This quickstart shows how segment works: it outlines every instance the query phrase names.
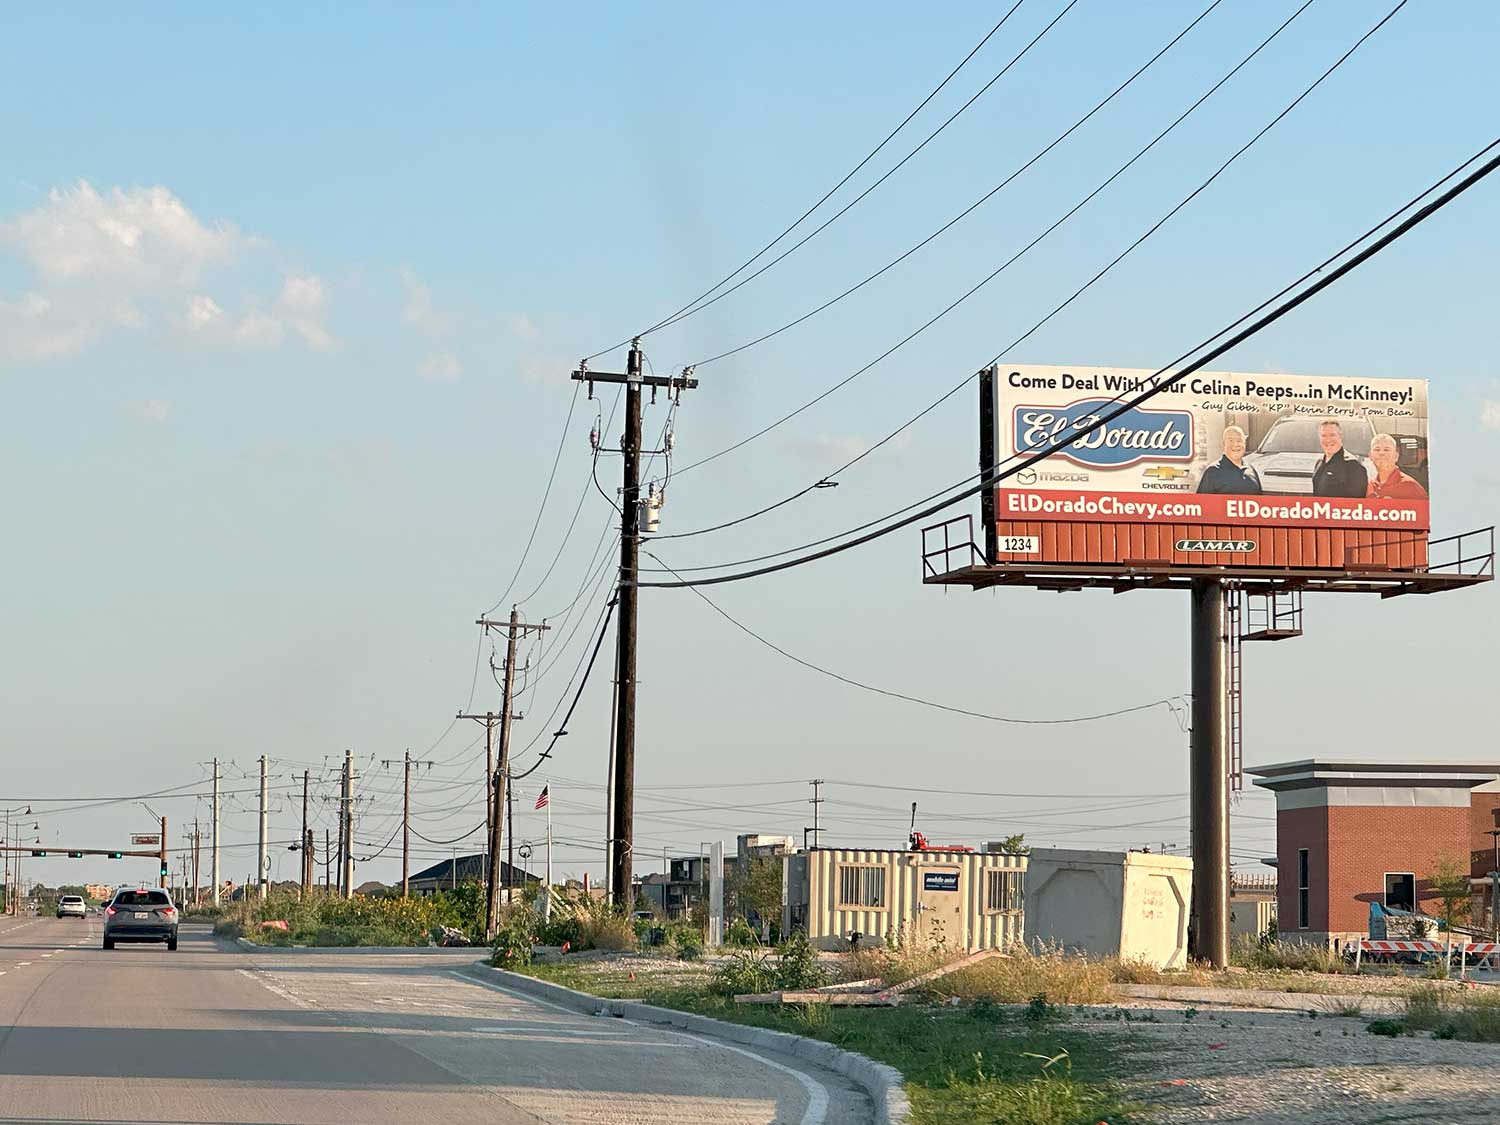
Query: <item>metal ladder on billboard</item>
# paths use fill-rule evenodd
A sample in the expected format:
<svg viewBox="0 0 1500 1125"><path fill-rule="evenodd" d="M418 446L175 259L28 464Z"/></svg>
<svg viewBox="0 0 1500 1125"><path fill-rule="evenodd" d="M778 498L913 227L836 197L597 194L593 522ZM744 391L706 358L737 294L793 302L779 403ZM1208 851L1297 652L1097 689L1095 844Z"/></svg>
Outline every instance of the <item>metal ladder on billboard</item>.
<svg viewBox="0 0 1500 1125"><path fill-rule="evenodd" d="M1266 591L1245 591L1239 583L1225 582L1225 633L1227 640L1227 693L1226 738L1229 749L1229 776L1231 792L1235 801L1244 788L1243 723L1243 659L1242 644L1247 641L1278 641L1302 635L1302 592L1298 588Z"/></svg>

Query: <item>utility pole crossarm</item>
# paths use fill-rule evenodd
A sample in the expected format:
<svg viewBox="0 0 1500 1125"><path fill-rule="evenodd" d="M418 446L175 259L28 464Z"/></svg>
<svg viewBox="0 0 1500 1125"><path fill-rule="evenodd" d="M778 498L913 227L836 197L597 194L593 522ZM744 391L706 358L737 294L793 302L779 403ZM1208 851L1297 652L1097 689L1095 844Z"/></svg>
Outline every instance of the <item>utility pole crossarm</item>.
<svg viewBox="0 0 1500 1125"><path fill-rule="evenodd" d="M584 368L575 370L571 374L571 380L613 384L633 384L657 388L676 389L696 389L699 384L698 380L685 372L681 375L663 376L622 373L598 372Z"/></svg>

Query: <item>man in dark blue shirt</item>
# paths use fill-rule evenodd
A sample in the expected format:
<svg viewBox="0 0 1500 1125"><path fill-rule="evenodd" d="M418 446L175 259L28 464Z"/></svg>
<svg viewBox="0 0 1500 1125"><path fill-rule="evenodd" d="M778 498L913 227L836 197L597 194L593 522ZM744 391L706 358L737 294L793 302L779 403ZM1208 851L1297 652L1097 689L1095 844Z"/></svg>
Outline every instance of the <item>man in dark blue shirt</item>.
<svg viewBox="0 0 1500 1125"><path fill-rule="evenodd" d="M1222 439L1223 454L1220 459L1206 468L1201 476L1197 492L1215 494L1243 494L1260 495L1263 491L1260 479L1254 468L1243 464L1247 444L1245 431L1237 426L1232 425L1225 428Z"/></svg>

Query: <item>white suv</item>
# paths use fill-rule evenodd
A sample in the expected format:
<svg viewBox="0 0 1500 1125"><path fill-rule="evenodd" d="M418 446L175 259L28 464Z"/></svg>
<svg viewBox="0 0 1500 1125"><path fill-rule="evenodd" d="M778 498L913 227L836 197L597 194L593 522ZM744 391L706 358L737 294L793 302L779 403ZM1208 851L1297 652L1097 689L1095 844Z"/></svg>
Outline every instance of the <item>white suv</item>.
<svg viewBox="0 0 1500 1125"><path fill-rule="evenodd" d="M58 918L69 916L81 918L86 917L86 906L83 898L75 895L66 895L59 898L56 913Z"/></svg>

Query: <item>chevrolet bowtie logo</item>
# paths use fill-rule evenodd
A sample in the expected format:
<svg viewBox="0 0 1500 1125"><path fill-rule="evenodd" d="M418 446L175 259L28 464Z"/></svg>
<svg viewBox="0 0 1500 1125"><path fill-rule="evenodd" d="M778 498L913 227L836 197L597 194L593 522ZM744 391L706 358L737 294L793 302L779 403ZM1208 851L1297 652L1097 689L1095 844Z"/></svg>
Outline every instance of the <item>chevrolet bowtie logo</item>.
<svg viewBox="0 0 1500 1125"><path fill-rule="evenodd" d="M1143 476L1163 481L1174 480L1188 475L1187 470L1170 466L1154 466L1145 470Z"/></svg>

